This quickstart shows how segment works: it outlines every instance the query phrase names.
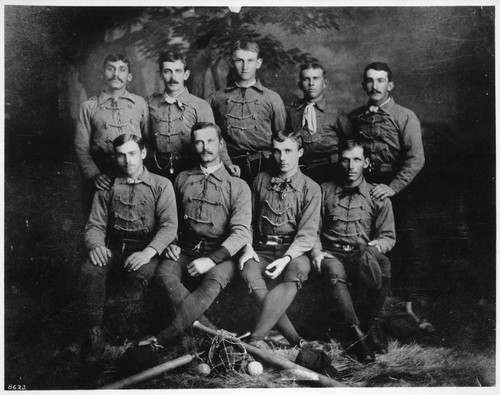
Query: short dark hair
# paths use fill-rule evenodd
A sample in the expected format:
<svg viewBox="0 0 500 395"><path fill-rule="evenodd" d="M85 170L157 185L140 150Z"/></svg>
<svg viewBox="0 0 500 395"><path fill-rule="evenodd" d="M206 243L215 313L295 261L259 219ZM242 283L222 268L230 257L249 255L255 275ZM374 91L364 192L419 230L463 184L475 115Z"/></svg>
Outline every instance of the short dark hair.
<svg viewBox="0 0 500 395"><path fill-rule="evenodd" d="M342 153L353 149L356 147L361 147L363 150L363 155L365 159L370 158L371 152L370 148L368 145L361 141L357 139L341 139L339 142L338 150L339 156L339 160L340 158Z"/></svg>
<svg viewBox="0 0 500 395"><path fill-rule="evenodd" d="M303 63L300 67L299 74L299 80L302 80L302 71L312 69L318 69L322 70L323 77L325 78L326 76L326 70L324 66L319 63L315 62L309 62L304 64Z"/></svg>
<svg viewBox="0 0 500 395"><path fill-rule="evenodd" d="M113 54L108 54L105 58L103 62L103 69L105 69L108 62L116 62L121 61L127 65L129 73L131 73L132 72L130 60L126 57L126 55L119 53L111 53Z"/></svg>
<svg viewBox="0 0 500 395"><path fill-rule="evenodd" d="M243 50L255 52L257 53L257 56L259 56L260 50L258 43L254 40L247 38L240 38L240 39L233 41L231 47L231 55L237 50Z"/></svg>
<svg viewBox="0 0 500 395"><path fill-rule="evenodd" d="M366 75L368 70L371 69L378 71L383 71L387 72L388 80L389 82L393 81L393 77L392 72L388 65L386 63L382 62L373 62L366 66L364 70L363 77L364 82L366 79Z"/></svg>
<svg viewBox="0 0 500 395"><path fill-rule="evenodd" d="M300 130L283 130L273 134L271 144L273 142L272 141L283 142L287 139L290 139L298 143L298 149L301 149L303 146L303 138L301 134Z"/></svg>
<svg viewBox="0 0 500 395"><path fill-rule="evenodd" d="M185 71L189 70L189 68L187 60L185 56L179 53L171 51L167 51L169 52L164 52L160 54L158 61L159 69L161 73L163 69L163 63L166 62L173 62L180 61L184 65L184 69Z"/></svg>
<svg viewBox="0 0 500 395"><path fill-rule="evenodd" d="M141 151L145 148L145 144L143 139L141 137L134 134L128 133L124 133L115 138L112 143L114 148L120 147L121 146L130 141L133 141L137 143Z"/></svg>
<svg viewBox="0 0 500 395"><path fill-rule="evenodd" d="M195 131L207 128L212 128L216 130L219 140L220 141L222 141L222 136L221 129L215 124L211 122L207 122L203 121L202 122L198 122L193 125L191 129L191 144L193 145L195 140L194 139L194 133Z"/></svg>

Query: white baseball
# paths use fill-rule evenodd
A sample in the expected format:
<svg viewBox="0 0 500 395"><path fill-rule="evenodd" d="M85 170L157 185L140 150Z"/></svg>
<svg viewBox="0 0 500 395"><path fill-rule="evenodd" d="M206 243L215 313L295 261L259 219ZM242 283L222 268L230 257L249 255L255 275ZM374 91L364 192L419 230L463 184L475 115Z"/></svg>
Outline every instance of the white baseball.
<svg viewBox="0 0 500 395"><path fill-rule="evenodd" d="M262 374L263 372L263 367L261 363L257 361L253 361L248 364L246 369L247 369L248 374L252 376L257 376Z"/></svg>
<svg viewBox="0 0 500 395"><path fill-rule="evenodd" d="M208 364L204 363L201 363L197 365L197 371L200 375L204 376L208 376L210 374L211 370L210 366Z"/></svg>

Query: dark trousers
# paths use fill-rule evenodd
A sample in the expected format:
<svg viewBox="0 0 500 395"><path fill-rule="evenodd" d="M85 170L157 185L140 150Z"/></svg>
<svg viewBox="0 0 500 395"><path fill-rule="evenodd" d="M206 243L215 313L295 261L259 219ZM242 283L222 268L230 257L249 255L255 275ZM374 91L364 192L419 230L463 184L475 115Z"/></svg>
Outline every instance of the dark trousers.
<svg viewBox="0 0 500 395"><path fill-rule="evenodd" d="M235 263L231 260L224 261L211 268L208 272L194 278L188 273L187 266L191 261L207 255L190 250L183 250L177 261L166 259L162 260L157 270L157 277L159 285L163 293L171 302L175 316L170 325L159 333L157 337L160 344L167 345L177 336L190 326L196 320L206 324L205 312L214 301L222 289L226 287L234 276L236 271Z"/></svg>
<svg viewBox="0 0 500 395"><path fill-rule="evenodd" d="M127 272L123 267L123 262L133 251L126 251L123 253L118 250L113 249L111 257L106 265L101 267L94 265L89 258L82 265L79 281L79 313L80 328L84 331L95 325L102 325L106 298L110 280L119 281L122 291L116 301L118 310L122 318L127 321L140 316L140 305L144 291L154 274L159 262L158 258L154 258L148 263L142 266L138 270L131 272Z"/></svg>
<svg viewBox="0 0 500 395"><path fill-rule="evenodd" d="M375 247L363 248L347 252L341 249L331 248L329 251L333 257L324 259L321 264L321 275L331 284L330 291L336 305L339 309L345 321L350 325L359 325L360 323L354 307L349 289L348 284L355 281L368 290L368 312L367 310L368 321L372 321L380 316L383 309L389 288L391 267L389 259L385 256L377 251Z"/></svg>

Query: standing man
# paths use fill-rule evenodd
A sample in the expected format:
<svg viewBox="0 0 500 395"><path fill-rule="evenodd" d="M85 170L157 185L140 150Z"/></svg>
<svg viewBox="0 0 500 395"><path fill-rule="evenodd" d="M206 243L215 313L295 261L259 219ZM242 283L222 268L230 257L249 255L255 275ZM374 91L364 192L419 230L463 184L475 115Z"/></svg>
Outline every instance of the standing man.
<svg viewBox="0 0 500 395"><path fill-rule="evenodd" d="M350 327L355 352L360 362L371 362L375 360L372 349L379 353L387 353L385 337L381 336L381 328L379 320L390 286L390 260L384 256L395 244L394 218L390 199L377 200L370 195L374 186L364 181L363 172L369 165L369 149L353 139L342 143L339 149L340 162L344 172L343 182L339 183L332 181L322 184L322 225L319 232L321 240L317 242L311 254L313 265L329 283L332 297L344 319ZM348 283L358 280L368 291L368 303L367 320L362 329L351 299ZM366 332L371 343L366 341Z"/></svg>
<svg viewBox="0 0 500 395"><path fill-rule="evenodd" d="M144 289L152 277L159 262L159 256L174 239L177 231L177 219L176 202L173 187L169 180L151 173L143 166L146 150L142 139L135 135L129 133L118 136L113 142L117 165L122 170L109 189L99 190L95 195L91 213L85 229L85 243L89 251L89 257L82 267L80 283L81 284L80 301L82 308L80 316L80 327L86 331L88 347L85 356L87 360L96 360L103 346L102 325L106 291L106 281L110 273L125 280L122 313L128 319L134 305L140 298Z"/></svg>
<svg viewBox="0 0 500 395"><path fill-rule="evenodd" d="M275 173L263 172L258 175L254 182L253 198L254 212L253 229L254 233L253 246L249 244L245 248L239 262L242 275L261 310L257 323L249 342L257 347L266 347L263 339L275 325L292 346L300 346L304 343L285 313L303 282L307 280L310 269L310 261L306 253L312 250L319 224L321 193L320 186L303 174L299 168L299 159L303 154L302 139L299 131L279 132L272 139L273 157L278 169ZM277 285L270 291L267 285L269 281L276 281Z"/></svg>
<svg viewBox="0 0 500 395"><path fill-rule="evenodd" d="M190 170L182 172L175 181L175 189L178 200L180 224L178 241L167 248L166 253L167 259L163 260L156 273L161 289L174 306L175 316L170 325L153 338L146 340L128 354L127 368L137 370L154 365L159 357L155 345L168 346L197 319L206 325L212 326L203 315L221 291L232 279L236 271L236 265L233 259L234 255L251 240L251 191L244 181L229 174L221 162L220 153L223 148L223 142L219 128L215 124L204 122L193 125L191 137L193 148L199 159L199 164Z"/></svg>
<svg viewBox="0 0 500 395"><path fill-rule="evenodd" d="M78 164L82 171L85 178L93 182L92 195L95 190L109 190L113 184L113 178L122 172L113 159L113 140L123 133L129 133L145 138L147 133L148 117L148 109L145 100L140 96L130 93L126 90L128 82L132 81L132 72L130 62L123 54L110 54L103 60L103 77L105 85L99 96L93 96L82 104L77 123L75 138L75 147ZM83 199L91 203L91 194Z"/></svg>
<svg viewBox="0 0 500 395"><path fill-rule="evenodd" d="M394 87L392 72L387 64L380 62L374 62L365 67L362 85L369 98L368 103L349 114L358 137L369 146L371 163L366 176L367 180L376 186L370 191L372 198L380 200L391 198L394 209L398 239L397 249L404 258L404 263L400 265L394 277L400 274L407 311L419 324L420 320L413 312L412 301L417 295L419 284L419 256L417 235L414 226L416 211L411 184L423 167L425 162L420 123L413 111L396 104L390 94Z"/></svg>
<svg viewBox="0 0 500 395"><path fill-rule="evenodd" d="M196 159L192 154L190 138L192 125L199 122L214 122L213 112L207 102L189 93L185 83L191 75L186 58L179 54L171 52L161 53L158 61L161 77L165 85L165 91L161 93L155 93L148 100L150 119L150 128L148 136L148 142L153 148L153 156L152 171L168 178L173 181L180 172L191 168ZM225 165L232 175L239 176L239 168L233 165L224 146L221 152L221 157Z"/></svg>
<svg viewBox="0 0 500 395"><path fill-rule="evenodd" d="M272 134L285 129L286 114L284 105L279 95L275 92L262 86L261 82L256 79L256 72L261 66L263 61L259 56L259 46L255 41L245 40L238 40L233 44L229 61L231 75L235 80L225 88L212 94L208 99L209 103L213 110L216 122L220 127L228 147L228 151L233 163L240 167L242 178L251 185L258 172L268 169L271 154L270 143Z"/></svg>
<svg viewBox="0 0 500 395"><path fill-rule="evenodd" d="M304 174L320 184L332 179L332 165L338 162L338 145L339 139L351 133L350 121L345 113L328 102L325 97L325 91L329 83L324 66L318 63L311 62L300 66L298 87L302 90L304 97L286 107L287 115L287 129L300 130L304 143L304 154L301 160L301 168Z"/></svg>

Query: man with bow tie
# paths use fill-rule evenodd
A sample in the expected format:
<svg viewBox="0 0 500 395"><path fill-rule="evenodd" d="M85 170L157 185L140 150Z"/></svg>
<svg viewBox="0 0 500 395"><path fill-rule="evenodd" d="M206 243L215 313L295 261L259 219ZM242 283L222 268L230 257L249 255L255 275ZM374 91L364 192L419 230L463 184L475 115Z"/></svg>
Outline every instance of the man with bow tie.
<svg viewBox="0 0 500 395"><path fill-rule="evenodd" d="M170 300L174 313L172 321L154 337L144 340L136 349L131 349L125 357L127 367L132 370L139 370L154 365L158 360L159 354L154 345L167 347L177 340L196 319L207 326L214 328L204 314L220 293L229 283L236 273L237 267L233 258L251 239L251 192L247 184L241 179L230 175L221 161L220 155L223 145L220 129L214 123L203 122L193 125L191 139L193 148L199 160L193 168L183 172L176 178L174 186L178 201L179 213L179 238L166 249L166 259L162 260L157 272L158 283L166 300Z"/></svg>
<svg viewBox="0 0 500 395"><path fill-rule="evenodd" d="M154 148L151 171L168 178L173 181L180 172L190 169L197 160L192 154L190 138L192 125L199 122L214 122L213 112L207 102L191 94L185 84L190 75L186 57L180 54L172 52L163 52L158 59L160 74L165 86L165 91L161 93L155 93L148 98L148 103L150 119L150 129L148 135L148 142ZM239 176L240 172L238 166L234 166L227 153L225 144L221 153L221 158L231 175Z"/></svg>
<svg viewBox="0 0 500 395"><path fill-rule="evenodd" d="M81 345L85 346L84 357L85 361L96 361L105 346L102 326L107 286L107 278L111 275L123 281L119 310L122 316L122 321L131 324L140 314L138 307L143 291L153 276L159 261L159 257L176 236L178 223L175 196L171 182L165 178L151 173L143 166L143 161L146 156L146 149L141 138L133 134L122 134L113 141L115 160L121 171L109 189L96 192L90 216L85 228L85 243L89 251L89 257L81 268L79 300L81 308L79 312L80 327L84 332L80 339Z"/></svg>
<svg viewBox="0 0 500 395"><path fill-rule="evenodd" d="M391 198L394 209L398 239L398 245L393 254L400 256L394 267L394 277L397 289L395 293L402 295L406 304L406 310L420 324L420 320L413 311L412 301L418 295L419 280L422 262L419 254L417 235L415 228L415 219L417 215L415 208L415 195L416 191L413 187L415 178L424 166L425 160L420 123L414 112L395 103L391 93L394 88L392 71L386 63L376 62L365 66L362 85L369 98L368 103L350 113L349 116L354 127L355 137L368 144L371 151L370 160L370 168L364 177L376 186L370 191L373 197L380 200Z"/></svg>
<svg viewBox="0 0 500 395"><path fill-rule="evenodd" d="M127 84L132 81L131 63L124 54L108 54L103 61L103 77L105 84L101 93L97 96L93 96L81 105L76 127L74 142L77 162L86 180L90 181L92 185L86 182L83 188L84 207L87 215L90 209L93 194L97 190L105 190L111 188L114 178L120 171L113 159L113 139L124 133L131 133L140 137L145 138L147 134L148 122L148 109L145 100L141 97L127 91Z"/></svg>
<svg viewBox="0 0 500 395"><path fill-rule="evenodd" d="M286 107L287 117L287 129L300 130L304 141L304 154L301 160L301 171L320 184L334 178L332 164L336 163L338 158L337 152L339 139L351 134L351 124L345 112L335 107L325 97L326 89L329 83L324 66L318 63L311 62L300 66L298 87L302 90L304 97Z"/></svg>
<svg viewBox="0 0 500 395"><path fill-rule="evenodd" d="M216 123L221 129L228 146L228 152L233 162L241 168L241 176L250 186L260 171L268 170L271 162L271 154L270 143L272 134L284 129L286 117L285 108L282 100L277 93L263 86L256 76L257 71L262 65L263 59L259 57L260 51L258 43L250 39L238 39L232 45L229 59L230 69L227 87L210 95L208 101L214 113Z"/></svg>
<svg viewBox="0 0 500 395"><path fill-rule="evenodd" d="M394 218L390 199L379 200L370 196L374 186L366 182L362 174L369 165L369 148L354 140L341 141L339 149L339 158L344 174L342 183L332 181L322 184L322 223L317 241L311 253L313 265L328 283L332 298L349 327L353 343L353 349L359 361L365 363L374 361L373 349L379 353L387 353L387 342L381 332L380 317L390 286L390 261L385 255L395 244ZM348 284L357 281L368 290L368 307L365 320L361 326L353 305Z"/></svg>
<svg viewBox="0 0 500 395"><path fill-rule="evenodd" d="M262 172L255 178L253 189L253 244L246 245L239 261L243 276L261 312L249 343L265 349L264 338L275 325L292 346L301 346L304 342L285 313L310 272L310 261L307 255L313 246L319 222L321 192L319 185L303 174L299 168L299 158L303 155L302 139L299 131L281 131L274 136L272 142L273 156L276 166L275 172ZM270 291L267 285L271 280L278 284Z"/></svg>

